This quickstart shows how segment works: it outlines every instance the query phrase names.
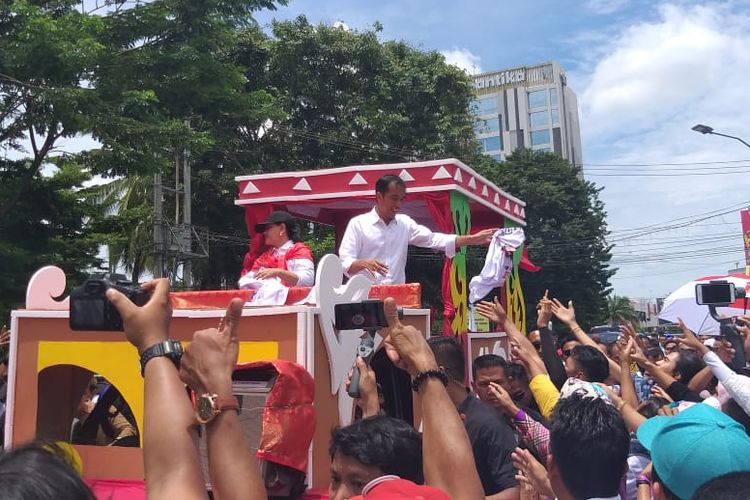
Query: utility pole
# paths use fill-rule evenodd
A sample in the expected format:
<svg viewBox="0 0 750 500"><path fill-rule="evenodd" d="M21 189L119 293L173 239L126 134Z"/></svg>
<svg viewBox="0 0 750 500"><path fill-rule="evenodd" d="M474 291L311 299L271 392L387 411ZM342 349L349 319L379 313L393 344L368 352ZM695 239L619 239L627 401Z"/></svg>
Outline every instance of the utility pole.
<svg viewBox="0 0 750 500"><path fill-rule="evenodd" d="M191 209L191 173L190 150L186 148L183 154L183 219L184 229L182 233L184 236L183 244L188 256L183 262L183 279L185 288L189 290L192 289L192 232Z"/></svg>
<svg viewBox="0 0 750 500"><path fill-rule="evenodd" d="M154 219L153 233L154 249L154 278L160 278L164 277L165 261L164 231L163 210L163 194L161 174L154 174L153 195Z"/></svg>

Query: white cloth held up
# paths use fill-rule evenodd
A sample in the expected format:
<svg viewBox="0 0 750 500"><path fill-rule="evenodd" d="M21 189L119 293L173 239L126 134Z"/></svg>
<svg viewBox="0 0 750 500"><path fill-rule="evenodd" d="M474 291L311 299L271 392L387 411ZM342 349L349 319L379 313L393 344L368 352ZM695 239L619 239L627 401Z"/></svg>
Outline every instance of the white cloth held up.
<svg viewBox="0 0 750 500"><path fill-rule="evenodd" d="M484 266L480 274L472 278L469 285L469 303L473 304L487 295L492 289L503 285L513 266L513 252L525 242L525 236L522 228L513 227L500 229L494 233L486 256Z"/></svg>

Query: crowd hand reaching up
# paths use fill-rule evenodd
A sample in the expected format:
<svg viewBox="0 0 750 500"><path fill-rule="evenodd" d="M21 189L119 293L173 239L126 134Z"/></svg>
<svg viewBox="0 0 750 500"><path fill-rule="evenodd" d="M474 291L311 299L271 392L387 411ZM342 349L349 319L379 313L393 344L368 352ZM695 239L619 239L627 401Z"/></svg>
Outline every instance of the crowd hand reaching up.
<svg viewBox="0 0 750 500"><path fill-rule="evenodd" d="M0 345L4 345L9 343L10 341L10 331L7 325L3 325L2 329L0 331Z"/></svg>
<svg viewBox="0 0 750 500"><path fill-rule="evenodd" d="M503 326L505 323L507 316L506 312L500 303L497 297L495 297L492 302L488 301L481 301L475 304L475 310L480 314L498 325Z"/></svg>
<svg viewBox="0 0 750 500"><path fill-rule="evenodd" d="M186 348L180 364L180 379L199 395L207 393L227 396L232 394L232 374L237 363L239 350L238 331L244 303L241 299L235 298L230 303L218 327L196 331L191 342Z"/></svg>
<svg viewBox="0 0 750 500"><path fill-rule="evenodd" d="M702 356L711 350L704 345L702 341L696 337L694 333L685 325L681 318L678 318L678 324L683 334L682 338L677 339L680 344L695 351Z"/></svg>
<svg viewBox="0 0 750 500"><path fill-rule="evenodd" d="M502 411L507 417L514 417L520 410L506 390L504 389L498 384L494 382L490 382L489 387L489 391L493 399L492 404Z"/></svg>
<svg viewBox="0 0 750 500"><path fill-rule="evenodd" d="M530 378L542 374L547 374L546 367L536 351L527 339L523 338L529 345L522 343L520 338L512 337L510 339L512 357L521 362L525 367Z"/></svg>
<svg viewBox="0 0 750 500"><path fill-rule="evenodd" d="M530 487L539 495L551 498L555 498L556 496L552 489L546 469L533 455L529 450L525 450L517 447L512 454L513 465L519 471L515 478L523 484Z"/></svg>
<svg viewBox="0 0 750 500"><path fill-rule="evenodd" d="M419 372L437 368L437 363L433 353L420 331L410 325L403 325L399 319L397 306L394 298L387 298L384 302L384 310L388 326L380 332L384 339L386 354L393 363L413 376Z"/></svg>
<svg viewBox="0 0 750 500"><path fill-rule="evenodd" d="M575 311L572 300L568 302L568 306L567 308L557 299L553 299L551 305L552 313L563 323L572 329L577 323L575 315Z"/></svg>
<svg viewBox="0 0 750 500"><path fill-rule="evenodd" d="M547 328L552 316L552 302L548 298L548 290L544 290L546 291L540 300L537 306L537 328Z"/></svg>
<svg viewBox="0 0 750 500"><path fill-rule="evenodd" d="M372 416L379 415L380 407L377 390L377 383L374 370L358 355L355 362L360 374L359 383L359 404L362 410L362 417L365 418ZM347 376L345 387L348 392L355 369L351 369Z"/></svg>
<svg viewBox="0 0 750 500"><path fill-rule="evenodd" d="M169 298L169 283L167 279L156 279L141 285L142 288L151 292L151 296L148 302L142 307L137 306L122 293L112 288L108 289L106 293L107 298L121 315L127 340L138 349L139 354L149 347L168 339L168 334L171 317L171 310Z"/></svg>

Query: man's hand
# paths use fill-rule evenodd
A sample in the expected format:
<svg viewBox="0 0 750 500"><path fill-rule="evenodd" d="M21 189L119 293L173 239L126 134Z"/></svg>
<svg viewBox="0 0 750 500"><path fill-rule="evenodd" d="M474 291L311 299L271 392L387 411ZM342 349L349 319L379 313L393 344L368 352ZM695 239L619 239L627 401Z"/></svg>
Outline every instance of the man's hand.
<svg viewBox="0 0 750 500"><path fill-rule="evenodd" d="M280 269L272 268L265 268L260 270L255 273L255 279L270 279L275 278L279 276Z"/></svg>
<svg viewBox="0 0 750 500"><path fill-rule="evenodd" d="M494 297L493 302L485 301L481 301L475 304L475 310L481 315L486 317L491 321L501 326L504 325L507 316L506 312L500 303L497 297Z"/></svg>
<svg viewBox="0 0 750 500"><path fill-rule="evenodd" d="M543 296L540 300L537 306L537 328L547 328L550 320L552 316L552 304L548 298L548 290L546 290Z"/></svg>
<svg viewBox="0 0 750 500"><path fill-rule="evenodd" d="M490 382L489 387L489 392L493 398L492 405L498 408L506 415L510 417L514 417L518 413L519 409L508 393L502 386L493 382Z"/></svg>
<svg viewBox="0 0 750 500"><path fill-rule="evenodd" d="M359 398L358 405L362 408L363 418L365 418L379 414L380 407L377 390L377 383L374 370L358 355L355 362L360 374L359 381ZM345 387L348 393L354 369L352 369L347 376Z"/></svg>
<svg viewBox="0 0 750 500"><path fill-rule="evenodd" d="M107 289L106 296L122 317L126 339L138 349L139 354L152 345L168 340L168 334L171 317L171 311L169 297L169 283L167 279L157 279L141 285L141 287L152 292L150 299L144 306L139 307L134 304L123 294L113 288Z"/></svg>
<svg viewBox="0 0 750 500"><path fill-rule="evenodd" d="M382 262L376 259L360 259L354 261L350 267L349 272L350 274L354 274L362 270L367 270L376 275L380 275L385 276L388 272L388 266Z"/></svg>
<svg viewBox="0 0 750 500"><path fill-rule="evenodd" d="M471 242L468 244L475 245L484 245L489 244L494 234L497 230L497 228L492 228L483 230L471 235Z"/></svg>
<svg viewBox="0 0 750 500"><path fill-rule="evenodd" d="M577 324L575 315L575 311L572 300L568 302L568 307L566 308L558 299L554 299L551 306L553 314L563 323L570 327Z"/></svg>
<svg viewBox="0 0 750 500"><path fill-rule="evenodd" d="M545 467L534 457L530 451L519 448L515 448L517 449L511 454L514 467L518 470L519 474L516 475L516 479L531 486L536 492L547 497L554 498L555 494L552 489Z"/></svg>
<svg viewBox="0 0 750 500"><path fill-rule="evenodd" d="M180 364L180 379L198 394L206 393L224 395L232 395L232 375L238 359L239 345L237 334L243 307L243 300L236 298L230 302L224 317L220 322L218 329L212 328L198 331L194 333L193 340L186 348Z"/></svg>
<svg viewBox="0 0 750 500"><path fill-rule="evenodd" d="M423 336L415 327L402 324L399 318L397 305L393 298L387 298L384 302L384 310L388 325L385 329L381 330L380 334L384 337L384 345L388 356L395 365L406 371L412 376L419 372L438 368L438 366L433 353Z"/></svg>

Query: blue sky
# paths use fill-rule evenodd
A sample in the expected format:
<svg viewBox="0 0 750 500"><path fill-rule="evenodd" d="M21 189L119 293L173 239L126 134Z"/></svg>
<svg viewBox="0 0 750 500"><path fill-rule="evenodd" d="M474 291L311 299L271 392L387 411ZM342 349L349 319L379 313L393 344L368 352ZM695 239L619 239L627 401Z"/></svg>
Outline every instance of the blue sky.
<svg viewBox="0 0 750 500"><path fill-rule="evenodd" d="M620 0L528 0L524 2L416 0L347 1L294 0L286 7L256 15L260 24L304 14L311 22L343 22L353 29L368 29L376 20L383 24L381 39L400 39L422 49L441 51L447 59L473 73L554 60L560 61L580 102L585 177L601 186L614 248L613 264L620 269L613 281L615 293L636 297L663 296L694 277L724 273L744 261L738 208L750 205L750 150L733 140L698 134L689 129L697 123L707 123L722 132L750 140L750 0L712 2ZM702 164L738 160L747 162Z"/></svg>

